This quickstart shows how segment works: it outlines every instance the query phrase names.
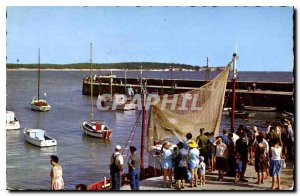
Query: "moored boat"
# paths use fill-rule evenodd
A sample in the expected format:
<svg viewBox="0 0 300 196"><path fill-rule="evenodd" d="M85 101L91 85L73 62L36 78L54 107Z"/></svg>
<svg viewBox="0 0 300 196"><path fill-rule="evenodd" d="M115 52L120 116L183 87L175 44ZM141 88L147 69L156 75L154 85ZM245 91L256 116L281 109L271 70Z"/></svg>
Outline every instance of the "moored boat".
<svg viewBox="0 0 300 196"><path fill-rule="evenodd" d="M277 108L275 107L270 107L256 106L244 106L245 111L246 110L253 111L262 111L267 112L276 111Z"/></svg>
<svg viewBox="0 0 300 196"><path fill-rule="evenodd" d="M90 62L91 60L90 76L91 82L90 80L91 86L90 107L90 120L88 121L84 120L81 126L82 131L87 135L103 139L110 139L111 135L112 135L112 131L105 122L104 120L93 120L93 96L92 85L93 87L92 78L92 43L90 46L90 53L91 57Z"/></svg>
<svg viewBox="0 0 300 196"><path fill-rule="evenodd" d="M235 111L234 116L237 118L246 119L253 118L257 115L256 114L255 112L250 112L242 110L238 111ZM229 114L231 117L232 113L231 110L229 110Z"/></svg>
<svg viewBox="0 0 300 196"><path fill-rule="evenodd" d="M111 110L121 110L126 111L131 110L135 110L136 106L136 104L130 102L125 94L114 94L113 96L109 96L99 95L97 101L97 109L101 110L105 108L107 108Z"/></svg>
<svg viewBox="0 0 300 196"><path fill-rule="evenodd" d="M15 130L20 129L20 124L18 119L13 111L6 111L6 130Z"/></svg>
<svg viewBox="0 0 300 196"><path fill-rule="evenodd" d="M108 127L104 121L94 120L88 122L84 120L84 121L82 124L81 128L84 134L94 137L100 138L103 139L110 139L110 138L112 134L112 130Z"/></svg>
<svg viewBox="0 0 300 196"><path fill-rule="evenodd" d="M55 146L57 145L57 141L53 138L47 135L46 131L41 129L31 129L25 128L23 132L24 133L24 137L26 141L36 146L42 147L46 147Z"/></svg>
<svg viewBox="0 0 300 196"><path fill-rule="evenodd" d="M31 103L31 107L33 110L40 111L48 111L52 108L51 107L46 100L40 99L36 99L38 98L34 97L31 102L30 105Z"/></svg>
<svg viewBox="0 0 300 196"><path fill-rule="evenodd" d="M38 93L37 97L34 97L31 101L30 105L31 105L32 110L46 112L44 111L48 111L52 108L51 107L46 100L40 99L40 48L38 51L38 83L37 92L38 90L37 95ZM45 96L47 95L45 94L44 94Z"/></svg>

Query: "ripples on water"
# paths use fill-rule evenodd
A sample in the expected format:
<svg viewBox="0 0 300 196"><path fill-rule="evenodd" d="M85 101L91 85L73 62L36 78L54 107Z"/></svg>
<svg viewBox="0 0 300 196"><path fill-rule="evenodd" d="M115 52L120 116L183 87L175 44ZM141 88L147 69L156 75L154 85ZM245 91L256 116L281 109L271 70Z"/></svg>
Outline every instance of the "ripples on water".
<svg viewBox="0 0 300 196"><path fill-rule="evenodd" d="M119 144L124 147L137 115L137 111L119 112L106 111L101 112L96 109L96 97L94 97L94 119L104 119L113 130L113 134L110 141L90 137L81 133L80 126L84 119L89 119L90 101L89 97L82 94L81 72L41 71L41 77L42 81L41 86L41 94L46 92L49 103L52 107L51 111L45 113L32 111L30 108L30 100L37 95L37 83L36 81L37 73L32 71L7 71L7 110L13 110L19 118L21 125L21 130L11 131L6 131L6 151L7 187L14 189L32 189L36 190L43 189L49 189L50 179L49 173L51 169L50 160L50 155L55 154L60 158L59 162L62 166L64 170L65 190L74 190L75 185L79 183L89 184L109 176L108 166L110 157L114 150L115 145ZM44 148L37 147L25 142L22 131L25 127L45 129L49 135L57 139L58 144L56 147ZM257 113L257 117L249 121L245 121L237 119L236 124L256 125L259 127L263 127L265 120L274 120L279 118L279 114L275 113ZM140 135L141 125L139 124L133 145L140 146ZM223 116L221 126L221 128L230 127L230 120L228 116ZM173 73L174 78L180 75L180 74ZM148 155L145 151L146 161ZM118 74L122 77L122 72ZM149 72L150 76L154 73ZM167 73L159 73L162 75Z"/></svg>

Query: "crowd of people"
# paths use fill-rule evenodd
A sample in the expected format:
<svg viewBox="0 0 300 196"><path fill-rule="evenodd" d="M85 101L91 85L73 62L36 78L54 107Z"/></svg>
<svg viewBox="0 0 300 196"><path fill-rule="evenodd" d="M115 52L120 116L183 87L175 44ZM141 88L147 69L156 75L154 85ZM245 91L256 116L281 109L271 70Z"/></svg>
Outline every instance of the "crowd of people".
<svg viewBox="0 0 300 196"><path fill-rule="evenodd" d="M191 133L186 134L186 142L180 142L174 147L171 143L167 141L163 143L161 153L162 159L163 179L164 187L168 187L172 188L172 173L174 175L176 189L183 189L187 180L189 183L189 187L195 187L205 184L205 176L206 170L210 172L218 170L218 180L223 181L225 175L234 177L234 183L249 182L245 177L245 173L249 164L254 165L257 176L256 184L263 184L265 179L272 177L272 184L270 189L281 189L280 176L281 170L285 165L285 159L294 159L294 133L291 123L286 119L283 124L276 122L271 123L267 121L267 125L265 130L260 130L255 126L251 127L247 127L240 125L237 130L228 131L224 129L222 134L216 137L211 133L207 132L201 127L200 134L194 140Z"/></svg>
<svg viewBox="0 0 300 196"><path fill-rule="evenodd" d="M180 142L175 146L166 140L162 145L161 152L161 163L163 174L163 184L166 189L168 187L173 188L173 177L174 177L176 189L184 189L186 182L189 183L189 187L196 187L199 185L205 185L206 181L205 176L206 172L218 171L218 176L217 180L222 181L225 175L234 177L234 183L248 182L245 177L245 173L249 164L254 165L257 176L256 184L263 184L265 179L272 177L272 181L270 189L281 189L280 173L282 168L285 167L285 160L289 159L294 160L294 132L291 124L287 119L283 124L276 122L271 123L267 121L267 125L265 130L258 130L257 126L247 127L241 125L235 130L228 132L225 128L220 136L214 137L213 133L208 132L203 128L200 129L200 134L194 139L191 133L186 134L186 141ZM124 163L123 157L121 154L121 146L117 145L110 159L110 171L112 183L111 190L120 190ZM141 162L139 157L136 153L137 149L134 146L130 146L130 156L127 163L129 171L130 185L132 190L140 190L140 166ZM63 173L62 168L58 163L58 157L53 155L50 160L52 167L50 174L51 179L50 190L60 190L64 189ZM85 184L77 184L75 190L88 190Z"/></svg>

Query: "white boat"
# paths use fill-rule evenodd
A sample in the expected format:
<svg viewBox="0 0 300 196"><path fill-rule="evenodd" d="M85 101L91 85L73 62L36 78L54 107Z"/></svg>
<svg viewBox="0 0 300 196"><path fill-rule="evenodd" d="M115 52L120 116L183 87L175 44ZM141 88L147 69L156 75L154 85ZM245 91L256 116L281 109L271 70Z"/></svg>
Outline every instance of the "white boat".
<svg viewBox="0 0 300 196"><path fill-rule="evenodd" d="M23 132L24 133L24 137L26 141L34 145L41 147L46 147L55 146L57 145L57 141L53 138L47 135L45 130L39 129L31 129L25 128Z"/></svg>
<svg viewBox="0 0 300 196"><path fill-rule="evenodd" d="M266 111L264 112L276 111L277 108L275 107L270 107L256 106L244 106L245 110L256 111Z"/></svg>
<svg viewBox="0 0 300 196"><path fill-rule="evenodd" d="M84 121L82 124L81 128L84 134L94 137L100 138L103 139L110 139L110 137L112 133L112 131L107 125L104 121L100 121L99 120L95 121L88 121L90 122Z"/></svg>
<svg viewBox="0 0 300 196"><path fill-rule="evenodd" d="M13 111L6 111L6 130L16 130L20 129L20 124L18 119Z"/></svg>
<svg viewBox="0 0 300 196"><path fill-rule="evenodd" d="M38 96L33 98L31 101L30 105L31 105L32 110L41 111L46 112L44 111L48 111L52 108L51 107L46 100L40 99L40 48L38 51Z"/></svg>
<svg viewBox="0 0 300 196"><path fill-rule="evenodd" d="M115 94L112 96L99 95L97 101L97 108L98 110L102 110L102 108L107 108L111 110L124 110L122 111L135 110L136 108L136 104L130 102L131 98L130 100L125 94Z"/></svg>
<svg viewBox="0 0 300 196"><path fill-rule="evenodd" d="M107 125L104 120L93 120L93 84L91 80L90 85L91 83L90 107L90 120L88 121L84 120L81 126L82 131L87 135L103 139L110 139L111 135L112 135L112 131ZM90 46L91 56L91 60L90 58L91 63L90 74L90 79L92 80L92 44Z"/></svg>
<svg viewBox="0 0 300 196"><path fill-rule="evenodd" d="M38 98L34 97L31 102L30 105L31 103L31 107L33 110L40 111L48 111L52 108L51 107L46 100L40 99L36 99Z"/></svg>

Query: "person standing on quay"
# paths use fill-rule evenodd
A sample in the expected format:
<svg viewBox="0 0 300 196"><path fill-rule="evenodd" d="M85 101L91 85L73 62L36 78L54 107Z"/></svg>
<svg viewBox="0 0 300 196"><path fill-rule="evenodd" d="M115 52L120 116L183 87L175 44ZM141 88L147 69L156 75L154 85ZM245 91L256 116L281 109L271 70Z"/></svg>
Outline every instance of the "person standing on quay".
<svg viewBox="0 0 300 196"><path fill-rule="evenodd" d="M270 162L270 167L269 169L270 175L272 178L272 186L269 188L273 190L275 189L275 176L277 179L277 189L281 190L280 181L280 175L282 167L281 161L282 153L282 148L280 145L280 138L274 140L274 142L275 144L271 147L270 154L271 157Z"/></svg>
<svg viewBox="0 0 300 196"><path fill-rule="evenodd" d="M64 189L63 172L62 168L58 163L59 158L57 156L53 155L50 158L50 162L53 167L52 168L51 173L50 171L51 182L50 187L51 185L51 190L60 190Z"/></svg>
<svg viewBox="0 0 300 196"><path fill-rule="evenodd" d="M249 181L245 179L245 175L244 177L247 168L248 158L249 153L248 148L248 144L247 137L245 132L241 132L240 137L236 142L236 151L240 153L241 157L242 165L242 170L240 178L241 183L242 182L247 182Z"/></svg>
<svg viewBox="0 0 300 196"><path fill-rule="evenodd" d="M205 129L203 128L201 128L200 131L200 135L196 138L196 142L198 145L200 152L201 156L203 156L205 161L205 164L209 165L208 164L208 157L207 146L208 146L210 141L208 137L204 134Z"/></svg>
<svg viewBox="0 0 300 196"><path fill-rule="evenodd" d="M121 147L120 145L116 145L115 149L115 153L112 154L110 161L110 171L112 182L112 190L120 190L121 184L121 176L123 169L123 158L121 154Z"/></svg>
<svg viewBox="0 0 300 196"><path fill-rule="evenodd" d="M224 172L225 172L227 168L227 163L226 165L227 159L226 161L227 146L222 141L222 137L219 136L215 142L212 144L216 146L216 168L218 171L218 180L221 181L222 181L224 176Z"/></svg>
<svg viewBox="0 0 300 196"><path fill-rule="evenodd" d="M130 177L130 184L131 190L139 190L140 186L140 164L141 162L139 156L135 153L137 149L133 146L130 146L130 149L131 155L128 160L129 173Z"/></svg>
<svg viewBox="0 0 300 196"><path fill-rule="evenodd" d="M172 159L172 155L173 153L171 149L172 145L173 144L167 141L162 145L161 152L162 158L162 162L163 176L164 188L166 188L166 179L168 175L169 181L169 185L171 189L172 187L172 166L173 168Z"/></svg>
<svg viewBox="0 0 300 196"><path fill-rule="evenodd" d="M198 177L197 171L199 166L199 152L197 143L193 140L190 142L189 143L189 148L190 148L188 152L189 162L189 167L192 177L190 185L190 187L197 187L197 183Z"/></svg>

